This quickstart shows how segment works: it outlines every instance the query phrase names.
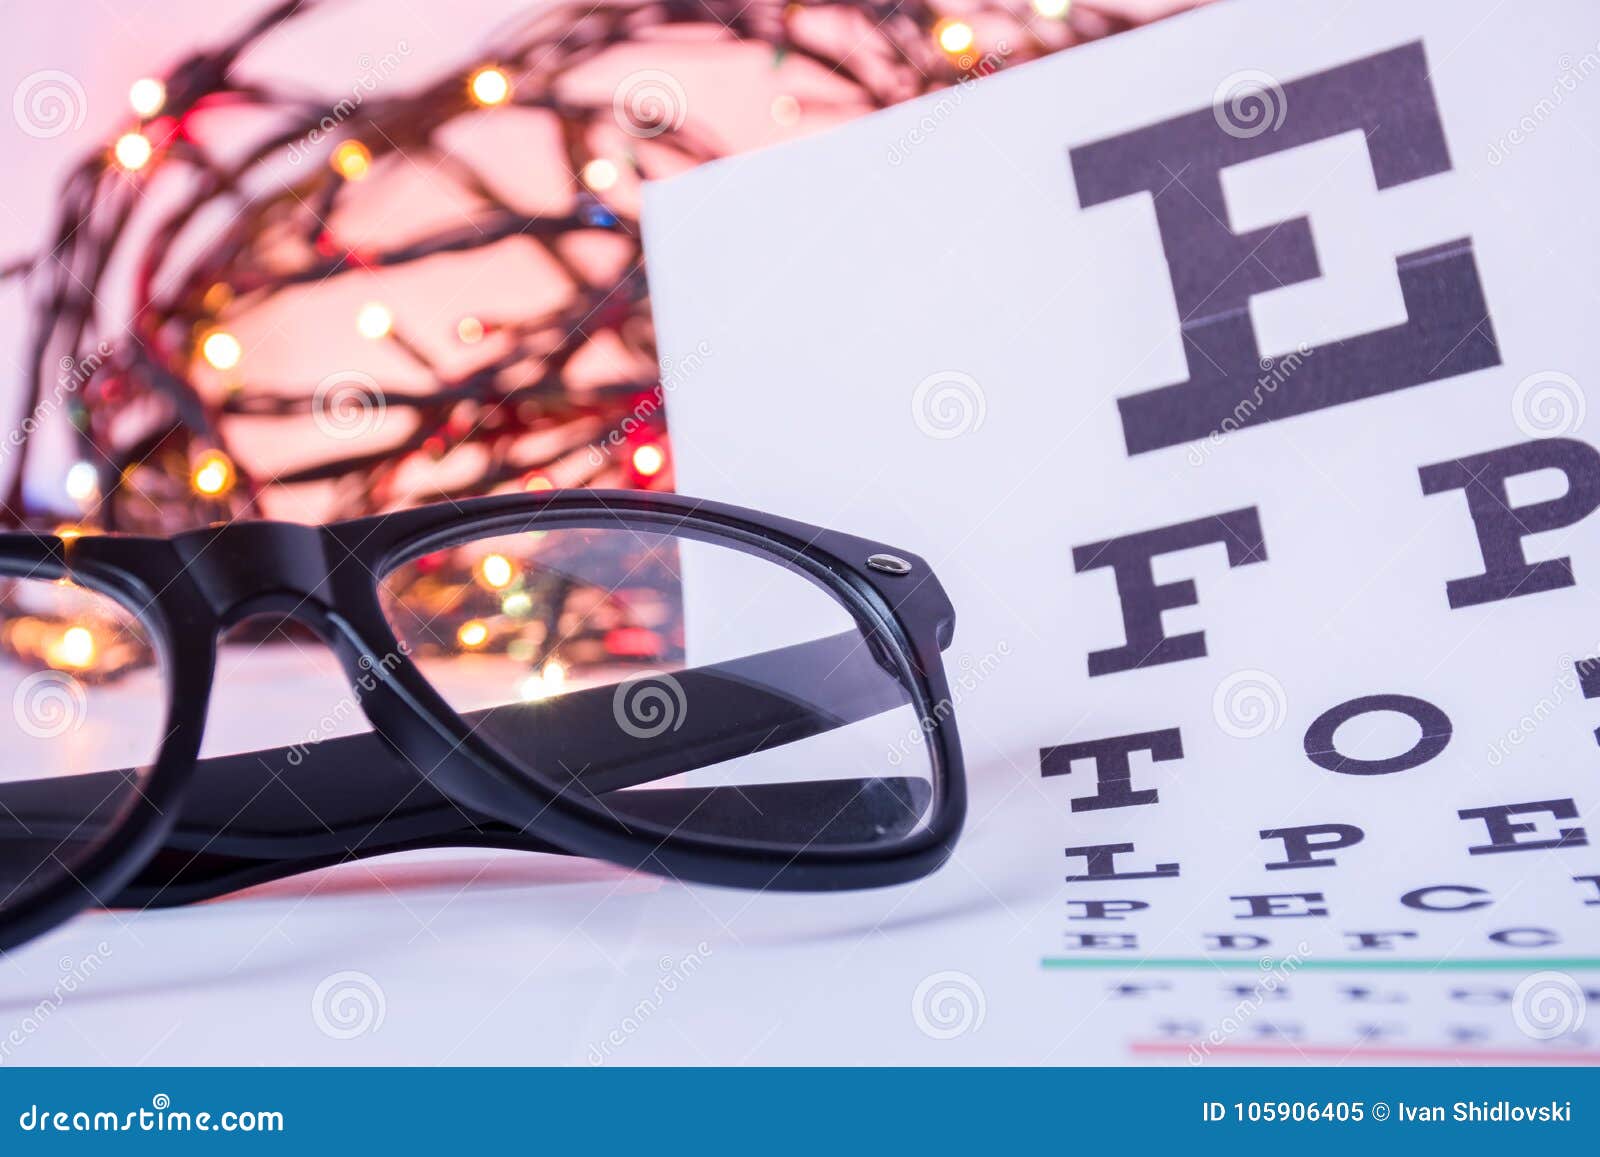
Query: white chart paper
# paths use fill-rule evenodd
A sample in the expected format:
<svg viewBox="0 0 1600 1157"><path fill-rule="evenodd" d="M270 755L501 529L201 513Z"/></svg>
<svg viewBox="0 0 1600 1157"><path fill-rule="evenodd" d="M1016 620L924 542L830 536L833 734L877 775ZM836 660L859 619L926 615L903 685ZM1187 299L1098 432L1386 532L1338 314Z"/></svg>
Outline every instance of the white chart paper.
<svg viewBox="0 0 1600 1157"><path fill-rule="evenodd" d="M925 979L907 994L934 1030L865 1054L917 1060L1595 1060L1600 1008L1600 659L1600 415L1586 414L1586 391L1600 376L1595 345L1600 22L1587 0L1516 6L1478 0L1309 6L1263 0L1222 5L949 90L793 144L711 164L646 190L647 251L664 360L680 489L898 543L929 558L956 602L959 628L948 658L974 793L968 836L934 886L971 901L885 939L880 967Z"/></svg>

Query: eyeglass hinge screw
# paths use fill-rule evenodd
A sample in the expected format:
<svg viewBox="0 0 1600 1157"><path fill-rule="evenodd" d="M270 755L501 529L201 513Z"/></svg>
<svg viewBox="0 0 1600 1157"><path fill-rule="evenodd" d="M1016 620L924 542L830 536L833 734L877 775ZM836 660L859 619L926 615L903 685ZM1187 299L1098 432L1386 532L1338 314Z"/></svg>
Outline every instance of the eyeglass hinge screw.
<svg viewBox="0 0 1600 1157"><path fill-rule="evenodd" d="M866 560L866 564L869 568L879 572L895 576L903 576L909 573L913 569L911 563L904 559L894 555L883 553L872 555Z"/></svg>

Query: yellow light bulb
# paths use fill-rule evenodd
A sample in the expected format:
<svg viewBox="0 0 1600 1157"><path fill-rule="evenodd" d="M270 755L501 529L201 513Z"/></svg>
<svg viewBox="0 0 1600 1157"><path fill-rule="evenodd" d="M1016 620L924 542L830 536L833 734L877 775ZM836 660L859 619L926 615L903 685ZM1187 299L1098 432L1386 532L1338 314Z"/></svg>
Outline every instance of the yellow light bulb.
<svg viewBox="0 0 1600 1157"><path fill-rule="evenodd" d="M964 52L972 47L975 37L973 26L962 20L950 18L939 22L935 29L935 36L939 45L946 53L954 55Z"/></svg>
<svg viewBox="0 0 1600 1157"><path fill-rule="evenodd" d="M473 73L469 81L469 91L472 98L478 105L487 107L499 105L508 100L511 93L511 83L507 74L497 67L489 66L480 69Z"/></svg>
<svg viewBox="0 0 1600 1157"><path fill-rule="evenodd" d="M144 119L149 119L160 113L166 102L167 92L163 82L157 78L145 77L135 81L129 89L129 103L136 115Z"/></svg>
<svg viewBox="0 0 1600 1157"><path fill-rule="evenodd" d="M84 626L74 626L67 629L47 656L53 666L77 669L84 669L93 664L97 651L96 641L92 632Z"/></svg>
<svg viewBox="0 0 1600 1157"><path fill-rule="evenodd" d="M1032 0L1032 8L1039 16L1050 19L1061 19L1066 17L1071 7L1071 0Z"/></svg>
<svg viewBox="0 0 1600 1157"><path fill-rule="evenodd" d="M369 149L358 140L346 140L336 147L329 159L330 166L345 179L349 181L360 181L368 175L372 160L372 155Z"/></svg>
<svg viewBox="0 0 1600 1157"><path fill-rule="evenodd" d="M372 340L382 339L389 334L392 328L393 318L391 311L381 303L373 302L362 306L358 313L356 321L357 328L362 337Z"/></svg>
<svg viewBox="0 0 1600 1157"><path fill-rule="evenodd" d="M140 170L148 164L153 154L153 147L149 139L139 132L130 132L118 138L113 149L115 159L122 168L131 172Z"/></svg>
<svg viewBox="0 0 1600 1157"><path fill-rule="evenodd" d="M464 649L475 649L481 647L487 642L489 635L488 627L482 620L474 619L464 622L457 630L457 641Z"/></svg>
<svg viewBox="0 0 1600 1157"><path fill-rule="evenodd" d="M585 164L580 175L584 184L594 191L604 191L613 187L619 178L619 171L617 165L607 158L595 158Z"/></svg>
<svg viewBox="0 0 1600 1157"><path fill-rule="evenodd" d="M231 459L220 450L207 450L195 460L191 475L191 486L196 493L205 497L215 497L223 495L231 490L235 481L235 470Z"/></svg>
<svg viewBox="0 0 1600 1157"><path fill-rule="evenodd" d="M559 690L565 685L567 677L567 669L559 660L551 659L545 665L541 673L542 682L549 693Z"/></svg>
<svg viewBox="0 0 1600 1157"><path fill-rule="evenodd" d="M241 361L243 351L241 343L235 336L225 330L213 330L203 338L201 348L202 356L214 368L225 371L232 369Z"/></svg>
<svg viewBox="0 0 1600 1157"><path fill-rule="evenodd" d="M485 585L492 589L502 589L507 586L514 580L516 573L514 564L503 554L491 554L484 557L479 566L479 573Z"/></svg>

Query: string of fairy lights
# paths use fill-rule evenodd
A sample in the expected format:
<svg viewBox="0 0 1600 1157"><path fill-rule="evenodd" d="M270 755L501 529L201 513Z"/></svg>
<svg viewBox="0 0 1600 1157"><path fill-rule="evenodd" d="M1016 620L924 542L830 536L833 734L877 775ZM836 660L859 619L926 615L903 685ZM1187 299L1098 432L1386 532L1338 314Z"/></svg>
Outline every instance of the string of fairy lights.
<svg viewBox="0 0 1600 1157"><path fill-rule="evenodd" d="M12 524L73 535L118 531L161 533L238 517L339 517L476 494L570 486L671 487L674 469L654 337L637 212L638 185L723 155L715 100L695 100L695 72L748 53L766 57L770 126L785 133L824 126L1138 24L1092 0L974 0L959 13L923 0L588 0L538 7L499 30L491 54L418 85L387 74L357 95L311 98L296 86L248 75L245 58L266 38L294 37L324 4L285 0L231 38L131 84L125 124L72 168L60 189L58 218L40 251L2 271L25 282L34 324L15 425L27 431L65 416L74 446L70 462L36 461L32 437L20 443L3 509ZM552 304L524 310L409 311L383 292L387 278L421 270L447 277L451 264L506 248L536 254ZM303 296L351 286L349 328L375 354L370 368L324 363L310 380L283 382L284 349L261 337L261 321ZM500 188L494 152L476 157L455 142L458 125L521 116L559 190L535 206ZM374 238L362 198L421 172L450 189L459 208L423 229ZM3 643L44 665L87 671L103 652L71 622L18 632L14 618ZM516 641L489 619L463 633L454 625L463 648L506 648ZM449 582L482 590L484 576L461 573Z"/></svg>

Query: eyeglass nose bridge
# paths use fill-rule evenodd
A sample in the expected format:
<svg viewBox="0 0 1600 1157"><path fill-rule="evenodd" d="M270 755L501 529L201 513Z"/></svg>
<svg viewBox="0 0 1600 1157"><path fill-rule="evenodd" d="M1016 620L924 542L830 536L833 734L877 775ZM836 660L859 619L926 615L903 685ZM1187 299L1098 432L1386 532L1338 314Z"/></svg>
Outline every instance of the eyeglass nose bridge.
<svg viewBox="0 0 1600 1157"><path fill-rule="evenodd" d="M308 603L321 612L332 605L331 578L326 549L326 537L321 528L286 522L255 521L223 524L180 534L171 541L187 575L223 626L263 613L287 613L305 609Z"/></svg>

